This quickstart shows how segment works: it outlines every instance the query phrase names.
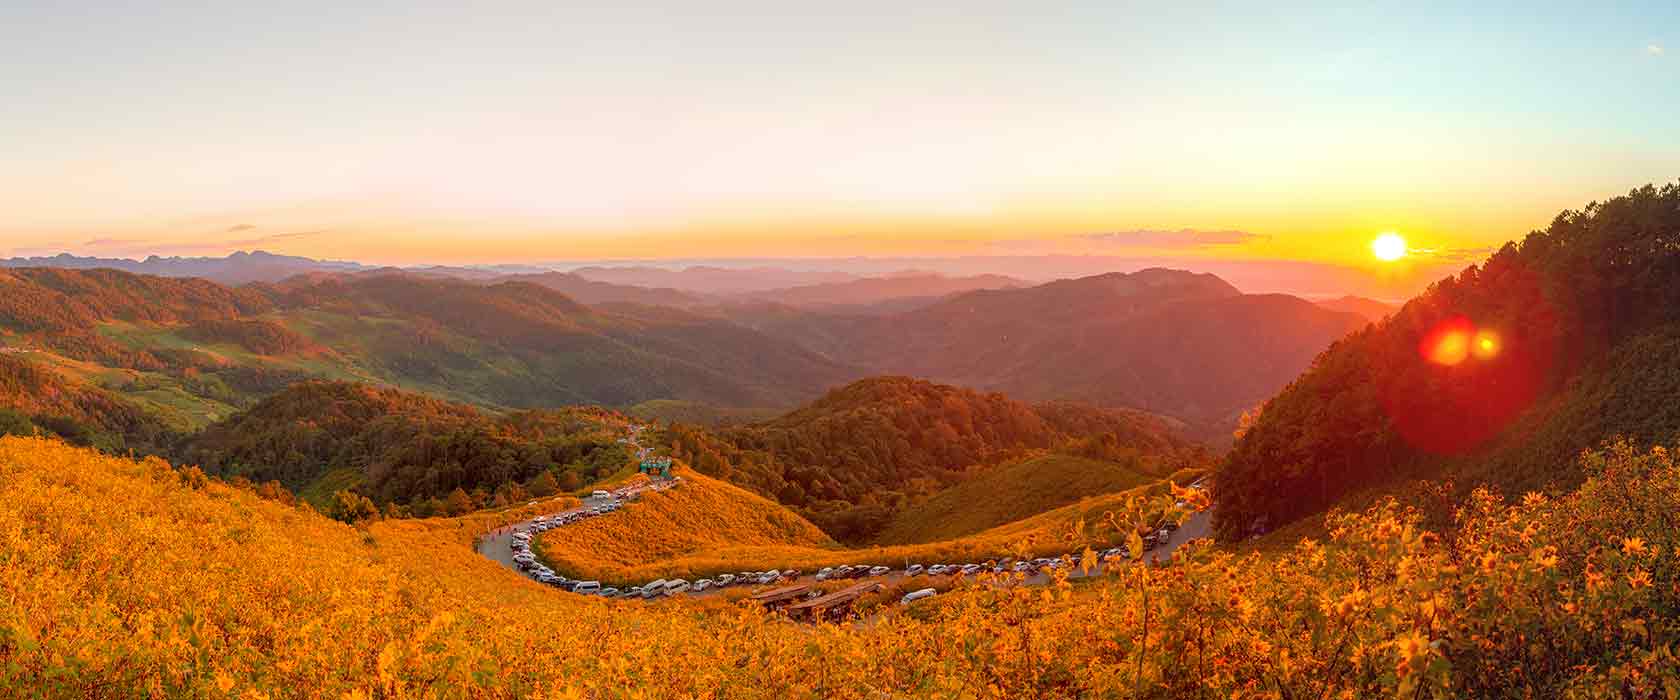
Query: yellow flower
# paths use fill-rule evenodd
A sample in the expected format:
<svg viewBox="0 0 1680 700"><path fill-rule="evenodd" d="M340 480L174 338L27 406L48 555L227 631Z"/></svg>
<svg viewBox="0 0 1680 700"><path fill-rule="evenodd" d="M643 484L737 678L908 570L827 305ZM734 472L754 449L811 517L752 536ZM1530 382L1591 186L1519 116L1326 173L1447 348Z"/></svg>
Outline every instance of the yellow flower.
<svg viewBox="0 0 1680 700"><path fill-rule="evenodd" d="M1640 588L1651 587L1652 581L1650 573L1644 569L1640 568L1627 576L1630 587L1636 590Z"/></svg>
<svg viewBox="0 0 1680 700"><path fill-rule="evenodd" d="M1622 550L1625 554L1634 555L1644 554L1647 550L1645 543L1642 538L1624 538L1622 545Z"/></svg>

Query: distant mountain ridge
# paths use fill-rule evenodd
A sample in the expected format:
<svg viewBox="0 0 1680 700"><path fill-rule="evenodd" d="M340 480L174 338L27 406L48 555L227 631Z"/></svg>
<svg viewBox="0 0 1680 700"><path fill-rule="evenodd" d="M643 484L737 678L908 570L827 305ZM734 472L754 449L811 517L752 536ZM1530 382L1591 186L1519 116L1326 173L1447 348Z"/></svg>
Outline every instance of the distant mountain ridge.
<svg viewBox="0 0 1680 700"><path fill-rule="evenodd" d="M1334 311L1358 314L1370 321L1375 322L1395 313L1400 309L1399 305L1368 298L1350 295L1333 299L1321 300L1316 303L1321 307Z"/></svg>
<svg viewBox="0 0 1680 700"><path fill-rule="evenodd" d="M0 261L0 268L47 267L85 270L102 268L163 277L198 277L235 285L253 282L272 282L300 274L327 272L352 272L374 269L361 263L323 260L295 256L279 255L258 250L250 252L236 252L224 257L164 257L153 255L142 259L83 257L66 253L48 257L16 257Z"/></svg>
<svg viewBox="0 0 1680 700"><path fill-rule="evenodd" d="M1017 289L983 290L959 294L915 310L876 317L766 312L739 320L817 351L838 362L862 366L874 373L908 375L1006 393L1028 400L1075 399L1107 406L1128 406L1167 414L1205 426L1222 426L1280 389L1332 341L1366 324L1361 317L1327 310L1287 295L1247 295L1215 275L1154 268L1131 273L1111 273Z"/></svg>

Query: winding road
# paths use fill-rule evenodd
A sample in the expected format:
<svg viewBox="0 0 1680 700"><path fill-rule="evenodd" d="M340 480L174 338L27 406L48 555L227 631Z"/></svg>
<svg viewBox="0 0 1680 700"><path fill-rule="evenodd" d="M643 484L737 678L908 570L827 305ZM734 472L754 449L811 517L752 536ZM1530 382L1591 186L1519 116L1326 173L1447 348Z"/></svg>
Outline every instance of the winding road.
<svg viewBox="0 0 1680 700"><path fill-rule="evenodd" d="M520 569L514 560L514 534L521 531L536 532L537 523L533 519L500 528L481 537L476 546L478 553L516 572L535 579L534 573ZM645 491L669 489L681 483L680 477L676 479L655 479L610 491L608 498L586 497L580 506L542 516L547 519L585 514L591 509L616 501L632 501ZM1168 560L1176 549L1192 540L1209 536L1211 523L1211 509L1194 514L1164 541L1145 553L1147 560ZM625 442L635 448L639 457L644 458L651 452L637 442L644 426L633 427ZM1086 574L1074 569L1068 576L1074 579L1101 575L1108 564L1100 563ZM1042 585L1052 580L1049 572L1041 571L1025 579L1026 585ZM896 569L876 579L885 582L904 578L904 571ZM816 583L814 574L807 574L790 583ZM723 588L713 588L706 591L687 593L692 596L704 596L719 592ZM606 513L596 517L610 517L612 513Z"/></svg>

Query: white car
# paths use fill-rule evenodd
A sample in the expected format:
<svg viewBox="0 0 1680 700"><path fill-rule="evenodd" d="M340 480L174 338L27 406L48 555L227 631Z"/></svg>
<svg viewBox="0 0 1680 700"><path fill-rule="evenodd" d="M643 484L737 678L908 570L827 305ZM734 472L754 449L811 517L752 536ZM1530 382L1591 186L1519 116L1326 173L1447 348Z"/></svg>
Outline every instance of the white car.
<svg viewBox="0 0 1680 700"><path fill-rule="evenodd" d="M691 584L687 581L683 579L674 579L665 583L665 594L673 595L691 590Z"/></svg>
<svg viewBox="0 0 1680 700"><path fill-rule="evenodd" d="M869 569L868 576L877 577L887 575L891 571L888 567L882 566L876 566Z"/></svg>
<svg viewBox="0 0 1680 700"><path fill-rule="evenodd" d="M709 589L713 586L713 581L706 579L699 579L693 583L691 590L696 593L705 591Z"/></svg>
<svg viewBox="0 0 1680 700"><path fill-rule="evenodd" d="M906 568L905 573L906 576L916 576L924 573L924 567L919 564L913 564Z"/></svg>
<svg viewBox="0 0 1680 700"><path fill-rule="evenodd" d="M593 595L599 593L602 587L599 581L583 581L578 583L573 592L582 595Z"/></svg>
<svg viewBox="0 0 1680 700"><path fill-rule="evenodd" d="M938 592L933 588L923 588L907 594L901 598L900 605L908 605L916 601L935 596Z"/></svg>
<svg viewBox="0 0 1680 700"><path fill-rule="evenodd" d="M595 490L590 497L600 499L611 499L611 494L604 490Z"/></svg>

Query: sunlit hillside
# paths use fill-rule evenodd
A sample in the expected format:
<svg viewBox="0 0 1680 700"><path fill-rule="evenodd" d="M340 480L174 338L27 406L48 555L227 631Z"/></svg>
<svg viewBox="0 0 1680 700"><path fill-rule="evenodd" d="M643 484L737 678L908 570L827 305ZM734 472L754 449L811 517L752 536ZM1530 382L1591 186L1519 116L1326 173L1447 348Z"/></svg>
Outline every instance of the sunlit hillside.
<svg viewBox="0 0 1680 700"><path fill-rule="evenodd" d="M1333 541L1303 544L1283 559L1239 559L1202 549L1170 568L1119 567L1093 589L986 588L939 597L930 607L885 610L868 625L790 626L720 602L616 602L575 597L540 586L472 553L473 535L531 512L375 524L361 531L152 460L133 463L34 439L4 438L0 451L0 686L27 696L362 697L730 697L734 698L999 697L1302 697L1483 696L1525 687L1535 696L1659 696L1680 665L1666 649L1680 639L1680 565L1673 555L1680 538L1664 519L1680 507L1680 469L1668 453L1615 452L1587 464L1593 476L1578 494L1509 505L1478 495L1443 539L1394 506L1332 521Z"/></svg>
<svg viewBox="0 0 1680 700"><path fill-rule="evenodd" d="M555 570L575 578L594 578L616 583L640 583L650 581L626 578L629 570L652 563L722 549L759 546L830 547L834 542L812 524L782 506L733 485L682 469L683 485L669 491L649 491L610 517L593 518L540 535L536 548Z"/></svg>

